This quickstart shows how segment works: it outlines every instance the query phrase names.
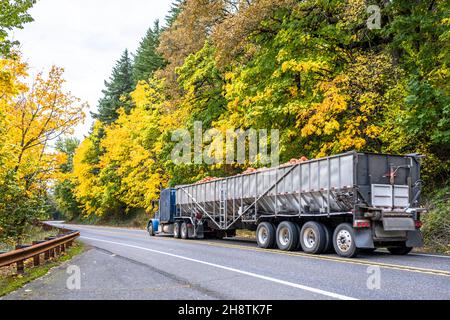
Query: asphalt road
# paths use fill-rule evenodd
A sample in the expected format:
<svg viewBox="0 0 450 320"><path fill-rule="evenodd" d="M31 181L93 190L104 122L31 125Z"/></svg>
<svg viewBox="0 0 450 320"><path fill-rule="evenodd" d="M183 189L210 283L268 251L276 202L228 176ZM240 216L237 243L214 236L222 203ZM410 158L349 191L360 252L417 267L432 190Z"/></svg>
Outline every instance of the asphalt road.
<svg viewBox="0 0 450 320"><path fill-rule="evenodd" d="M415 254L407 256L393 256L383 252L360 256L356 259L344 259L334 255L311 256L300 252L283 252L276 250L260 250L253 242L229 240L178 240L166 237L149 237L145 231L128 229L85 226L65 226L81 231L81 240L88 245L89 250L65 264L53 270L46 276L28 285L3 299L90 299L127 299L162 300L181 299L194 300L198 299L241 300L272 299L316 299L417 299L424 300L429 299L450 300L450 256ZM69 266L76 266L81 273L80 288L69 290L67 284Z"/></svg>

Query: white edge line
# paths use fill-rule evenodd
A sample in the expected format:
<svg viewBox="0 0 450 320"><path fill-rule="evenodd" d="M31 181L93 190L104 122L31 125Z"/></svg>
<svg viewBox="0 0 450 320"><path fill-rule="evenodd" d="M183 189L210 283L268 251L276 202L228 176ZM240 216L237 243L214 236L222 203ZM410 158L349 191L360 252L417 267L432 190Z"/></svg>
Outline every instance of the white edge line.
<svg viewBox="0 0 450 320"><path fill-rule="evenodd" d="M341 300L358 300L358 299L335 293L302 285L278 279L257 274L237 269L216 264L203 261L182 256L168 253L143 247L136 246L122 243L92 238L82 236L81 239L91 240L96 241L113 244L139 249L184 260L194 262L213 267L241 274L260 279L300 289L322 295Z"/></svg>

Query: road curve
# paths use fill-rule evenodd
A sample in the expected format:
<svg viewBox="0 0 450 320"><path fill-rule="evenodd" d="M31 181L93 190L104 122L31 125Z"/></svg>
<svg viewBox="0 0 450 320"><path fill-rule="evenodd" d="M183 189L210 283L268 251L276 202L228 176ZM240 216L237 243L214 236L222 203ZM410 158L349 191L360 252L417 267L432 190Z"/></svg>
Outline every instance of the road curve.
<svg viewBox="0 0 450 320"><path fill-rule="evenodd" d="M149 237L146 231L120 228L64 225L68 228L81 231L81 241L93 248L70 263L79 264L83 277L81 290L67 290L65 269L57 270L44 281L33 283L5 299L186 299L237 299L241 300L302 299L372 300L385 299L431 299L450 300L450 256L415 254L407 256L393 256L383 252L360 256L356 259L344 259L334 255L313 256L298 252L269 251L260 249L253 242L228 240L178 240L167 237Z"/></svg>

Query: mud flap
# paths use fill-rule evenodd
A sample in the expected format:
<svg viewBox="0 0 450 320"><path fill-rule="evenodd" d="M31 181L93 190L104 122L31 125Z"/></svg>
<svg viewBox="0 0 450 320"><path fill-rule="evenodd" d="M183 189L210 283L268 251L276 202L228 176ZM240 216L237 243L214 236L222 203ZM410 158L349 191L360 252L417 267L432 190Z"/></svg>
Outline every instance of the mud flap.
<svg viewBox="0 0 450 320"><path fill-rule="evenodd" d="M418 230L414 231L410 231L407 233L407 237L406 246L409 247L415 248L419 248L424 246L424 242L422 233Z"/></svg>
<svg viewBox="0 0 450 320"><path fill-rule="evenodd" d="M194 231L194 227L188 228L189 236L191 238L200 239L204 239L204 229L203 225L198 225L196 229Z"/></svg>
<svg viewBox="0 0 450 320"><path fill-rule="evenodd" d="M375 248L373 240L372 230L368 229L355 229L354 234L355 232L355 243L357 248L368 249L373 249Z"/></svg>

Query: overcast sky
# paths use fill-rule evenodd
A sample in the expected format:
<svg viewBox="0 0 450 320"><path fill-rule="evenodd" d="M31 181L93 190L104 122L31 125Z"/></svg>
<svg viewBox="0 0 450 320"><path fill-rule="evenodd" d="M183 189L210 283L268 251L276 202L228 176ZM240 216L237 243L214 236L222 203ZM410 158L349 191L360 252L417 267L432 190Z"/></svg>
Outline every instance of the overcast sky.
<svg viewBox="0 0 450 320"><path fill-rule="evenodd" d="M89 103L91 109L87 112L96 110L96 106L104 86L104 80L108 78L115 63L126 48L134 52L143 36L156 19L163 21L173 0L39 0L30 11L35 21L25 25L24 30L17 30L13 33L13 37L21 42L21 50L25 60L30 64L30 74L34 75L40 71L48 71L50 66L54 65L65 68L66 88L76 96ZM87 134L93 121L88 117L87 121L76 129L76 136L81 139Z"/></svg>

